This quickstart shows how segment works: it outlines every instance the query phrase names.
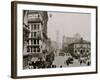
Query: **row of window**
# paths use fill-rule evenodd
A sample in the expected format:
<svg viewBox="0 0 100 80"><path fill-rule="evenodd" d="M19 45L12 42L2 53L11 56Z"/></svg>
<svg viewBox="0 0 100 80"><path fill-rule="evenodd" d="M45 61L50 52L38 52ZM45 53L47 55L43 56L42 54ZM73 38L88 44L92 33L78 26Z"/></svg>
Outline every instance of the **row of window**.
<svg viewBox="0 0 100 80"><path fill-rule="evenodd" d="M23 36L24 38L29 36L29 32L27 32L23 31Z"/></svg>
<svg viewBox="0 0 100 80"><path fill-rule="evenodd" d="M40 48L38 47L27 47L27 52L40 52Z"/></svg>
<svg viewBox="0 0 100 80"><path fill-rule="evenodd" d="M32 17L36 18L40 18L40 14L29 14L28 17L31 17L34 18Z"/></svg>
<svg viewBox="0 0 100 80"><path fill-rule="evenodd" d="M31 32L31 38L37 37L41 37L41 33L39 32Z"/></svg>
<svg viewBox="0 0 100 80"><path fill-rule="evenodd" d="M39 40L30 40L31 42L31 44L39 44ZM29 40L27 42L29 45Z"/></svg>
<svg viewBox="0 0 100 80"><path fill-rule="evenodd" d="M41 37L41 33L39 32L31 32L30 36L31 34L31 38L37 38ZM28 38L29 37L29 33L25 33L24 31L23 38Z"/></svg>
<svg viewBox="0 0 100 80"><path fill-rule="evenodd" d="M31 32L31 36L32 38L37 36L37 32Z"/></svg>
<svg viewBox="0 0 100 80"><path fill-rule="evenodd" d="M41 24L31 24L31 30L39 30L39 25Z"/></svg>
<svg viewBox="0 0 100 80"><path fill-rule="evenodd" d="M87 47L87 48L91 46L88 44L78 44L73 46L76 48L77 47Z"/></svg>
<svg viewBox="0 0 100 80"><path fill-rule="evenodd" d="M85 52L89 52L89 50L75 50L75 53L79 52L84 53Z"/></svg>
<svg viewBox="0 0 100 80"><path fill-rule="evenodd" d="M40 18L40 14L29 14L28 17L30 19L35 19Z"/></svg>

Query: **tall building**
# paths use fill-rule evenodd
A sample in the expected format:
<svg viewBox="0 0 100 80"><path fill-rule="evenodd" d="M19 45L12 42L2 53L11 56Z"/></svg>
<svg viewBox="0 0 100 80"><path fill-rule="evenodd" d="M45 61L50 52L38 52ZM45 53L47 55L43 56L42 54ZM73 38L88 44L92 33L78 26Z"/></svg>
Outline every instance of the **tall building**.
<svg viewBox="0 0 100 80"><path fill-rule="evenodd" d="M57 48L58 50L60 48L59 41L60 43L59 38L59 31L57 29L56 34L56 38Z"/></svg>
<svg viewBox="0 0 100 80"><path fill-rule="evenodd" d="M29 10L24 10L23 14L24 13L23 19L24 17L23 22L24 26L23 27L23 56L25 60L24 59L25 64L24 62L25 65L29 61L33 61L34 63L34 58L39 58L37 59L42 58L43 58L44 55L43 52L44 51L46 50L47 38L48 40L47 33L47 25L48 17L47 12L43 11L35 11L31 10L27 11Z"/></svg>

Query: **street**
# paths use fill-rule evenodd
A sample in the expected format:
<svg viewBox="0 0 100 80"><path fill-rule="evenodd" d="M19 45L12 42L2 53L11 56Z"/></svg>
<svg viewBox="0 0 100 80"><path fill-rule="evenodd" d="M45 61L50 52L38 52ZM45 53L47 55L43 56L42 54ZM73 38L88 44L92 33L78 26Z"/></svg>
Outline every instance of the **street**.
<svg viewBox="0 0 100 80"><path fill-rule="evenodd" d="M73 67L86 66L88 64L84 63L83 62L80 66L80 63L77 59L73 58L74 60L73 59L73 64L71 64L67 65L66 62L66 60L70 57L66 56L55 56L55 60L53 61L53 65L56 65L56 67L61 67L59 66L66 67Z"/></svg>

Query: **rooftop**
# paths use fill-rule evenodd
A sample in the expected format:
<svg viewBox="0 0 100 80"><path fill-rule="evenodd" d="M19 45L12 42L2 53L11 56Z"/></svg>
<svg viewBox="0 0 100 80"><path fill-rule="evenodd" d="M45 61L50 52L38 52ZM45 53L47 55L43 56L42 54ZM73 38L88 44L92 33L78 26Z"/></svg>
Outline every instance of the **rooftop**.
<svg viewBox="0 0 100 80"><path fill-rule="evenodd" d="M75 42L71 43L72 44L90 44L90 42L85 40L84 41L82 37L81 39Z"/></svg>

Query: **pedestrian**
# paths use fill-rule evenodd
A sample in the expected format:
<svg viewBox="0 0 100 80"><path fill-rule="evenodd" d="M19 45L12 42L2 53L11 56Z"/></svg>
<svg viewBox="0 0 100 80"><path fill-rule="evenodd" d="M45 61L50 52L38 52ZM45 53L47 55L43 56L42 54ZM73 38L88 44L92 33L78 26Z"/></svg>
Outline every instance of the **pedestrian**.
<svg viewBox="0 0 100 80"><path fill-rule="evenodd" d="M62 65L60 65L60 68L62 68Z"/></svg>
<svg viewBox="0 0 100 80"><path fill-rule="evenodd" d="M56 66L52 65L52 69L53 68Z"/></svg>
<svg viewBox="0 0 100 80"><path fill-rule="evenodd" d="M69 66L69 61L67 59L66 62L67 66Z"/></svg>
<svg viewBox="0 0 100 80"><path fill-rule="evenodd" d="M54 68L56 68L56 65L54 65Z"/></svg>
<svg viewBox="0 0 100 80"><path fill-rule="evenodd" d="M82 60L80 60L80 66L82 64Z"/></svg>
<svg viewBox="0 0 100 80"><path fill-rule="evenodd" d="M89 67L90 63L89 60L87 64Z"/></svg>

